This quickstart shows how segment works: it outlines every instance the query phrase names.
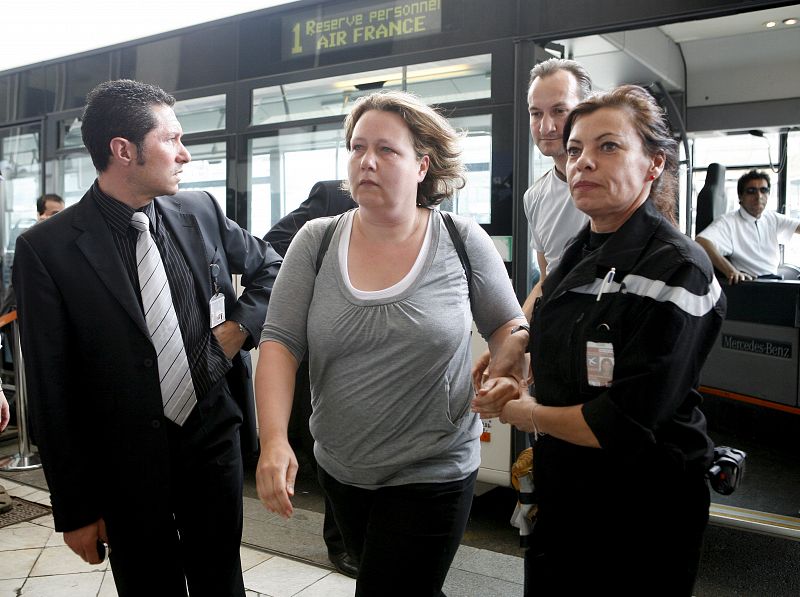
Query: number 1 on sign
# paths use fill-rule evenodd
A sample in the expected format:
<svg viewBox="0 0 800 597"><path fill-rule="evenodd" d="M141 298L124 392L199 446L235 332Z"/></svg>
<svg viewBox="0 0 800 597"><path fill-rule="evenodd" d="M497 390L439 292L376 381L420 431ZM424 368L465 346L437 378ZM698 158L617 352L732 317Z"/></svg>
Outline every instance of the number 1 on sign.
<svg viewBox="0 0 800 597"><path fill-rule="evenodd" d="M294 35L294 45L292 46L291 53L296 54L302 53L302 46L300 43L300 23L298 22L293 26L292 31Z"/></svg>

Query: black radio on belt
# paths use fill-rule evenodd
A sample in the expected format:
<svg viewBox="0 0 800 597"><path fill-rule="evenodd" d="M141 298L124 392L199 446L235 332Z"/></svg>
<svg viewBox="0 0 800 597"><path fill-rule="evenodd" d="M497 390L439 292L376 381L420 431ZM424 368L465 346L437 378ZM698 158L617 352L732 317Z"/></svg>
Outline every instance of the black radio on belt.
<svg viewBox="0 0 800 597"><path fill-rule="evenodd" d="M714 459L712 465L708 471L707 477L712 488L717 492L723 495L729 495L734 492L739 485L744 474L745 466L746 453L741 450L725 446L721 446L714 449Z"/></svg>

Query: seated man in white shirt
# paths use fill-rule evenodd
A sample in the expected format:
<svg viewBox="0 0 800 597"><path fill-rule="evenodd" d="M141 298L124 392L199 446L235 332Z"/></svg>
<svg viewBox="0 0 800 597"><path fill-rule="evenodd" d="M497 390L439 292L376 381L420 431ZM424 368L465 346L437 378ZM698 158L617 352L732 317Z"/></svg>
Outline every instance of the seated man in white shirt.
<svg viewBox="0 0 800 597"><path fill-rule="evenodd" d="M716 269L720 271L730 284L762 277L776 276L780 262L779 245L788 243L794 233L800 233L800 220L769 210L765 210L770 191L770 177L766 172L751 170L742 176L736 185L741 209L722 215L696 236L696 241L704 248Z"/></svg>

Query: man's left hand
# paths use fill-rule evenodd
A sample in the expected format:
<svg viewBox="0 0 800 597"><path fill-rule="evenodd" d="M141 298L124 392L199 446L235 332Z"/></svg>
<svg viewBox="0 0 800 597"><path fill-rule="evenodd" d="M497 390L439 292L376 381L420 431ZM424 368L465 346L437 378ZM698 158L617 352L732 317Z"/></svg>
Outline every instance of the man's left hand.
<svg viewBox="0 0 800 597"><path fill-rule="evenodd" d="M232 359L236 355L243 345L248 335L240 331L238 322L228 320L215 327L212 331L223 350L224 353L228 359Z"/></svg>

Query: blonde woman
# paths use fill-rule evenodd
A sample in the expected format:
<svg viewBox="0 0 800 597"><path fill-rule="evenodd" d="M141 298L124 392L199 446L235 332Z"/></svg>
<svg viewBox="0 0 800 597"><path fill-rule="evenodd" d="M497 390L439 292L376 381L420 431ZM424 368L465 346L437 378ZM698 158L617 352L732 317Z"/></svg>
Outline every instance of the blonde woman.
<svg viewBox="0 0 800 597"><path fill-rule="evenodd" d="M320 244L331 218L309 221L293 241L276 282L262 336L256 391L262 441L257 476L260 499L270 511L289 517L297 462L286 438L296 367L308 348L313 412L310 421L321 485L329 498L349 552L360 562L356 595L438 596L467 522L480 456L481 420L469 409L472 396L470 338L472 319L493 349L524 319L502 262L488 235L471 219L452 216L472 268L471 286L439 210L431 209L464 184L457 135L445 118L410 94L389 91L360 98L345 122L349 188L359 207L340 220L318 273L315 266Z"/></svg>

